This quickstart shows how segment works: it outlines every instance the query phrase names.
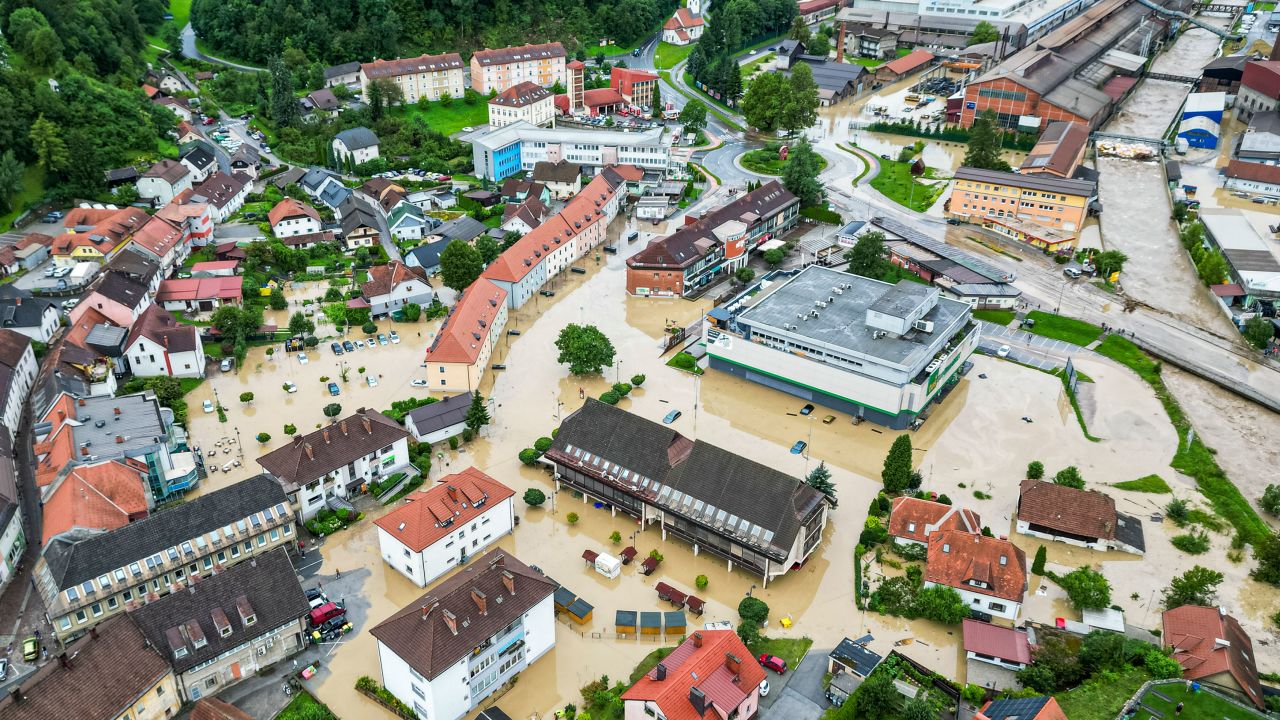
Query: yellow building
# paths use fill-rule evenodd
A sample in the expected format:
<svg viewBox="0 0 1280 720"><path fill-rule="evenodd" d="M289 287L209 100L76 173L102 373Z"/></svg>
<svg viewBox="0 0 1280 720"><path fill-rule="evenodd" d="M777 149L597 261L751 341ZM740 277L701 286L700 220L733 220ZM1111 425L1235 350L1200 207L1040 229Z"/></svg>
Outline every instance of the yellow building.
<svg viewBox="0 0 1280 720"><path fill-rule="evenodd" d="M1087 217L1089 205L1096 194L1096 184L1091 181L1061 178L1043 174L1028 175L966 167L962 167L956 171L947 209L950 215L978 224L1017 240L1051 251L1073 248Z"/></svg>
<svg viewBox="0 0 1280 720"><path fill-rule="evenodd" d="M472 89L484 95L492 91L501 92L522 82L529 82L549 88L557 83L565 84L567 54L560 42L481 50L473 54L470 63Z"/></svg>
<svg viewBox="0 0 1280 720"><path fill-rule="evenodd" d="M378 60L360 65L359 78L362 92L367 100L369 83L377 79L388 79L400 89L405 103L414 103L421 99L436 101L447 95L457 98L462 98L465 92L464 63L458 53L447 53L439 55L423 55L418 57L389 60Z"/></svg>
<svg viewBox="0 0 1280 720"><path fill-rule="evenodd" d="M427 380L429 389L435 391L473 391L478 389L495 347L502 336L507 319L507 292L488 279L480 278L467 288L449 315L426 354Z"/></svg>
<svg viewBox="0 0 1280 720"><path fill-rule="evenodd" d="M0 700L0 716L8 720L46 720L53 718L74 717L78 720L161 720L175 716L181 705L175 677L169 664L148 641L129 615L123 615L103 622L90 633L57 652L56 658L29 676Z"/></svg>

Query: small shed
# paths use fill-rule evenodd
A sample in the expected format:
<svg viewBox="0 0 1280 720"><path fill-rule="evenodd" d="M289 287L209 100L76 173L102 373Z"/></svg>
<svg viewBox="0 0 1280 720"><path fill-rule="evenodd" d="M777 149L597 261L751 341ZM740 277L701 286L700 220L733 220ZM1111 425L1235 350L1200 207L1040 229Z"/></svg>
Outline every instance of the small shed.
<svg viewBox="0 0 1280 720"><path fill-rule="evenodd" d="M577 600L576 596L573 592L562 586L556 589L553 601L556 612L567 612L569 607Z"/></svg>
<svg viewBox="0 0 1280 720"><path fill-rule="evenodd" d="M579 625L585 625L591 621L594 607L581 598L576 598L567 609L565 613Z"/></svg>
<svg viewBox="0 0 1280 720"><path fill-rule="evenodd" d="M622 550L620 554L621 561L625 565L629 565L635 558L638 552L634 546L629 546Z"/></svg>
<svg viewBox="0 0 1280 720"><path fill-rule="evenodd" d="M841 672L833 676L830 681L827 693L827 698L835 707L839 707L855 692L862 682L862 678L857 677L850 673Z"/></svg>
<svg viewBox="0 0 1280 720"><path fill-rule="evenodd" d="M882 660L881 656L865 647L874 638L868 635L855 641L845 637L829 655L828 660L828 672L837 674L850 673L863 678L869 676Z"/></svg>
<svg viewBox="0 0 1280 720"><path fill-rule="evenodd" d="M686 599L686 606L689 611L698 616L703 614L705 607L705 601L693 595L689 595Z"/></svg>
<svg viewBox="0 0 1280 720"><path fill-rule="evenodd" d="M664 618L665 634L682 636L686 634L687 625L685 613L678 610L676 611L668 611L664 613Z"/></svg>
<svg viewBox="0 0 1280 720"><path fill-rule="evenodd" d="M657 611L644 611L640 613L640 633L644 635L657 635L661 633L662 625L662 613Z"/></svg>
<svg viewBox="0 0 1280 720"><path fill-rule="evenodd" d="M594 563L594 567L597 572L609 579L615 579L620 575L622 564L619 559L610 555L601 552L596 558Z"/></svg>
<svg viewBox="0 0 1280 720"><path fill-rule="evenodd" d="M632 635L636 633L637 621L637 611L617 610L615 614L615 632L621 635Z"/></svg>

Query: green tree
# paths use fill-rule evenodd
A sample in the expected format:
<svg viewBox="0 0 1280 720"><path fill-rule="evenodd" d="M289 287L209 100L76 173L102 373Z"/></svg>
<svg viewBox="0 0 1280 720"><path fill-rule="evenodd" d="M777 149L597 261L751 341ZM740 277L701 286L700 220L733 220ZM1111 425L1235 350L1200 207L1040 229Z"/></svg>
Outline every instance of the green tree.
<svg viewBox="0 0 1280 720"><path fill-rule="evenodd" d="M770 611L769 606L762 600L753 596L744 597L739 603L738 608L739 617L745 622L759 626L763 624L767 619Z"/></svg>
<svg viewBox="0 0 1280 720"><path fill-rule="evenodd" d="M864 233L859 237L854 246L844 253L844 259L849 262L848 272L854 274L877 279L883 276L889 264L884 245L885 235L878 231Z"/></svg>
<svg viewBox="0 0 1280 720"><path fill-rule="evenodd" d="M291 316L289 322L289 331L292 336L306 336L315 334L315 324L301 312L294 312Z"/></svg>
<svg viewBox="0 0 1280 720"><path fill-rule="evenodd" d="M250 391L246 391L239 394L239 398L240 402L245 403L251 403L254 399L254 393Z"/></svg>
<svg viewBox="0 0 1280 720"><path fill-rule="evenodd" d="M1000 157L1002 134L997 124L995 113L989 109L978 114L971 128L967 152L962 162L963 166L1007 172L1011 170L1009 164Z"/></svg>
<svg viewBox="0 0 1280 720"><path fill-rule="evenodd" d="M1252 576L1257 580L1275 585L1280 585L1280 532L1274 532L1255 544L1254 555L1258 565L1252 572Z"/></svg>
<svg viewBox="0 0 1280 720"><path fill-rule="evenodd" d="M869 678L859 686L855 694L857 706L857 717L872 720L877 720L895 715L900 695L893 683L893 676L886 670L879 672L873 672Z"/></svg>
<svg viewBox="0 0 1280 720"><path fill-rule="evenodd" d="M297 434L297 426L291 423L288 423L283 426L283 430L286 435L292 436Z"/></svg>
<svg viewBox="0 0 1280 720"><path fill-rule="evenodd" d="M1265 511L1274 516L1280 516L1280 485L1274 484L1269 484L1265 489L1260 500L1260 505Z"/></svg>
<svg viewBox="0 0 1280 720"><path fill-rule="evenodd" d="M1246 321L1243 330L1243 334L1246 340L1255 347L1261 349L1266 348L1275 335L1274 327L1270 319L1260 316L1255 316Z"/></svg>
<svg viewBox="0 0 1280 720"><path fill-rule="evenodd" d="M782 117L779 124L789 131L793 132L810 127L817 121L817 110L819 106L818 87L813 77L812 68L806 63L800 63L792 67L790 76L787 81L787 91L781 101ZM814 51L814 54L824 55L826 53Z"/></svg>
<svg viewBox="0 0 1280 720"><path fill-rule="evenodd" d="M447 245L440 255L440 271L444 285L460 293L473 283L480 275L484 267L484 262L479 252L466 242L459 240L454 240Z"/></svg>
<svg viewBox="0 0 1280 720"><path fill-rule="evenodd" d="M0 156L0 210L7 210L14 209L14 202L23 189L24 166L16 157L13 150L5 150Z"/></svg>
<svg viewBox="0 0 1280 720"><path fill-rule="evenodd" d="M831 51L831 42L828 36L821 34L815 34L810 42L806 47L806 53L812 55L821 57L825 57L829 55Z"/></svg>
<svg viewBox="0 0 1280 720"><path fill-rule="evenodd" d="M1079 610L1107 608L1111 602L1111 586L1105 576L1089 567L1085 566L1077 569L1059 579L1058 583L1066 592L1074 607Z"/></svg>
<svg viewBox="0 0 1280 720"><path fill-rule="evenodd" d="M819 466L815 467L806 477L805 482L807 484L825 495L834 503L836 496L836 488L831 478L831 474L830 470L826 468L825 463L820 461Z"/></svg>
<svg viewBox="0 0 1280 720"><path fill-rule="evenodd" d="M1056 473L1053 479L1053 483L1079 489L1084 490L1085 482L1080 472L1076 466L1069 466Z"/></svg>
<svg viewBox="0 0 1280 720"><path fill-rule="evenodd" d="M918 696L909 700L904 705L900 717L904 720L937 720L938 715L925 697Z"/></svg>
<svg viewBox="0 0 1280 720"><path fill-rule="evenodd" d="M410 323L418 321L422 313L422 309L421 306L415 303L409 303L401 308L402 314L405 321Z"/></svg>
<svg viewBox="0 0 1280 720"><path fill-rule="evenodd" d="M56 173L66 168L70 162L70 155L58 126L41 114L32 125L28 136L33 148L38 164L48 173Z"/></svg>
<svg viewBox="0 0 1280 720"><path fill-rule="evenodd" d="M1027 468L1026 475L1026 479L1038 480L1042 479L1045 471L1043 463L1037 460L1029 463Z"/></svg>
<svg viewBox="0 0 1280 720"><path fill-rule="evenodd" d="M698 99L690 99L680 111L680 122L683 124L685 132L692 132L696 133L705 129L707 123L708 109L705 103Z"/></svg>
<svg viewBox="0 0 1280 720"><path fill-rule="evenodd" d="M782 180L784 187L800 199L802 206L814 206L822 201L824 194L823 186L817 179L821 169L818 158L807 138L801 137L791 148L787 163L784 168Z"/></svg>
<svg viewBox="0 0 1280 720"><path fill-rule="evenodd" d="M281 289L278 287L271 289L268 301L269 305L272 310L282 310L287 309L288 303Z"/></svg>
<svg viewBox="0 0 1280 720"><path fill-rule="evenodd" d="M535 488L527 488L523 495L523 499L526 504L531 507L536 507L542 505L547 499L546 495L542 490Z"/></svg>
<svg viewBox="0 0 1280 720"><path fill-rule="evenodd" d="M502 249L496 240L485 233L475 240L475 248L485 265L492 263L501 254Z"/></svg>
<svg viewBox="0 0 1280 720"><path fill-rule="evenodd" d="M297 99L294 95L294 87L293 74L284 63L280 56L273 56L269 62L268 69L271 79L271 100L270 113L272 119L278 127L290 127L297 123L301 115L300 107Z"/></svg>
<svg viewBox="0 0 1280 720"><path fill-rule="evenodd" d="M791 40L796 40L807 45L811 38L810 32L802 17L796 16L789 31L788 36Z"/></svg>
<svg viewBox="0 0 1280 720"><path fill-rule="evenodd" d="M1186 605L1200 605L1209 606L1215 604L1217 597L1217 587L1224 581L1224 575L1220 572L1196 565L1193 568L1174 578L1164 592L1164 604L1167 609L1173 609Z"/></svg>
<svg viewBox="0 0 1280 720"><path fill-rule="evenodd" d="M1018 672L1017 679L1025 686L1043 693L1047 693L1076 686L1085 674L1080 662L1077 650L1062 637L1057 635L1049 635L1032 651L1033 663L1027 669Z"/></svg>
<svg viewBox="0 0 1280 720"><path fill-rule="evenodd" d="M1196 265L1197 275L1205 284L1213 285L1222 283L1228 277L1228 267L1224 256L1216 249L1204 251L1201 258Z"/></svg>
<svg viewBox="0 0 1280 720"><path fill-rule="evenodd" d="M777 73L767 73L759 76L752 82L742 101L740 109L747 124L764 133L772 132L780 126L783 105L789 92L789 87L785 78ZM686 112L682 110L682 118Z"/></svg>
<svg viewBox="0 0 1280 720"><path fill-rule="evenodd" d="M664 102L661 95L660 83L654 83L651 105L651 118L659 120L662 116Z"/></svg>
<svg viewBox="0 0 1280 720"><path fill-rule="evenodd" d="M571 323L561 330L555 344L559 354L556 362L568 365L572 375L599 374L603 368L611 366L614 362L615 350L610 340L595 325L580 325Z"/></svg>
<svg viewBox="0 0 1280 720"><path fill-rule="evenodd" d="M900 434L894 441L885 459L882 471L882 479L885 490L890 493L899 493L907 488L912 470L913 452L910 436L906 434Z"/></svg>
<svg viewBox="0 0 1280 720"><path fill-rule="evenodd" d="M1047 560L1047 549L1045 545L1040 545L1035 553L1032 568L1032 573L1036 575L1045 576L1045 567Z"/></svg>
<svg viewBox="0 0 1280 720"><path fill-rule="evenodd" d="M973 29L971 34L966 44L969 46L986 43L994 42L999 39L999 33L995 26L984 20L978 23Z"/></svg>
<svg viewBox="0 0 1280 720"><path fill-rule="evenodd" d="M329 403L322 410L322 412L326 417L335 418L341 413L342 409L341 405L337 403Z"/></svg>
<svg viewBox="0 0 1280 720"><path fill-rule="evenodd" d="M771 267L775 267L782 263L785 258L785 251L781 248L773 248L763 253L763 260Z"/></svg>
<svg viewBox="0 0 1280 720"><path fill-rule="evenodd" d="M917 590L914 605L915 610L921 617L945 624L958 624L969 615L969 608L959 593L953 588L942 585L936 585Z"/></svg>
<svg viewBox="0 0 1280 720"><path fill-rule="evenodd" d="M484 397L477 391L473 396L472 400L465 417L465 426L478 434L481 428L489 423L491 419L487 410Z"/></svg>
<svg viewBox="0 0 1280 720"><path fill-rule="evenodd" d="M744 267L737 270L734 277L740 282L744 284L749 283L754 279L756 273L755 273L754 269L748 267Z"/></svg>
<svg viewBox="0 0 1280 720"><path fill-rule="evenodd" d="M1094 264L1099 276L1105 278L1110 277L1113 273L1117 273L1122 271L1124 263L1128 260L1128 256L1118 250L1108 250L1096 254L1093 259Z"/></svg>
<svg viewBox="0 0 1280 720"><path fill-rule="evenodd" d="M522 237L520 233L516 231L506 231L503 236L503 240L501 250L505 251L515 244Z"/></svg>

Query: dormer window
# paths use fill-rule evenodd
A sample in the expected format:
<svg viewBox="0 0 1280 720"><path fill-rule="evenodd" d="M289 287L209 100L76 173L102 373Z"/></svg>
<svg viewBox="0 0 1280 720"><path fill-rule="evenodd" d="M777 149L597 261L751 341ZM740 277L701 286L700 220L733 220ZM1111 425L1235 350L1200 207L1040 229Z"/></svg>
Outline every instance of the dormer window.
<svg viewBox="0 0 1280 720"><path fill-rule="evenodd" d="M188 649L184 646L174 649L174 655L175 659L180 659L184 657L188 654Z"/></svg>
<svg viewBox="0 0 1280 720"><path fill-rule="evenodd" d="M910 532L914 533L916 529L916 524L914 523L909 523L908 526L908 532Z"/></svg>
<svg viewBox="0 0 1280 720"><path fill-rule="evenodd" d="M944 543L942 549L943 553L949 553L950 551L950 547L949 543Z"/></svg>
<svg viewBox="0 0 1280 720"><path fill-rule="evenodd" d="M1007 556L1002 555L999 559L999 563L1002 567L1003 566L1007 565Z"/></svg>

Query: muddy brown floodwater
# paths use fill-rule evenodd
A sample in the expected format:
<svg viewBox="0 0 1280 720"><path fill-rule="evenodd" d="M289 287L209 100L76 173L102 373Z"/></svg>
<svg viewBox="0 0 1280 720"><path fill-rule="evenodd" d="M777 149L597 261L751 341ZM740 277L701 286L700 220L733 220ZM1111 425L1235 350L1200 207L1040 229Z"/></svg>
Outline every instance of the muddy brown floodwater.
<svg viewBox="0 0 1280 720"><path fill-rule="evenodd" d="M596 607L588 626L557 625L557 647L522 675L497 701L514 718L546 717L565 703L579 700L579 687L603 673L622 679L647 652L668 642L616 638L612 626L615 610L665 610L652 588L659 580L690 591L698 574L708 575L706 614L690 623L736 619L736 605L749 591L770 605L769 635L814 638L814 651L826 652L842 638L872 633L876 652L898 650L959 681L965 678L958 628L857 612L854 602L852 552L869 503L879 489L882 460L896 434L838 413L832 424L823 424L824 408L806 418L796 414L803 400L713 371L698 378L666 366L658 348L665 326L689 324L711 307L708 301L648 300L625 296L624 257L640 248L621 243L621 254L579 262L588 272L555 280L556 298L543 298L512 314L511 325L523 334L505 338L496 359L509 369L488 375L481 390L494 399L494 421L478 439L453 452L442 446L430 478L475 465L522 494L528 486L552 490L549 474L520 464L515 455L580 405L579 389L595 397L616 379L644 373L647 381L622 402L624 408L653 420L679 408L678 430L799 477L820 460L830 466L840 499L820 548L806 565L769 585L706 554L694 557L688 545L648 529L633 542L642 554L658 548L665 558L655 575L646 578L629 566L617 580L606 580L580 562L582 550L617 551L608 535L617 530L627 543L637 524L561 492L540 509L517 504L522 523L498 545L536 565ZM1171 480L1180 495L1196 498L1186 479L1175 477L1168 466L1177 442L1160 406L1139 378L1107 361L1083 354L1076 363L1097 382L1082 391L1089 428L1102 442L1085 440L1057 378L993 358L975 356L973 370L912 438L927 489L947 493L956 503L976 508L995 533L1009 533L1026 462L1040 458L1051 472L1075 464L1094 488L1156 472ZM256 348L240 373L215 374L192 396L192 435L207 447L237 426L247 451L242 468L206 479L202 492L254 473L253 458L265 451L251 437L264 430L281 443L285 421L307 430L326 420L319 410L330 400L318 378L338 372L326 340L305 367L294 357L270 361ZM375 526L367 521L325 540L319 576L368 571L361 598L370 605L367 624L334 648L312 688L341 718L389 717L352 688L358 675L377 675L376 645L368 629L423 594L379 559ZM1280 606L1280 598L1245 578L1246 567L1226 561L1227 537L1215 535L1210 556L1182 557L1167 541L1177 530L1167 525L1147 527L1147 559L1050 545L1052 563L1099 565L1114 585L1113 600L1128 610L1130 622L1147 628L1158 625L1158 592L1174 574L1199 561L1231 573L1220 594L1258 639L1266 636L1262 619ZM410 385L436 324L395 325L403 343L345 354L340 360L384 374L377 387L368 387L352 373L338 400L349 411L424 393ZM617 348L618 364L599 377L573 378L556 362L555 337L567 323L586 321L600 326ZM1058 595L1033 595L1023 616L1046 622L1069 612ZM1112 490L1123 510L1144 516L1166 499ZM199 412L199 403L216 389L229 411L228 425ZM790 445L801 438L809 443L810 457L789 454ZM257 395L254 405L242 407L235 398L246 389ZM289 396L279 388L284 379L299 383L299 392ZM1264 671L1280 669L1276 657L1259 656ZM1014 537L1032 555L1038 542ZM581 515L575 526L565 522L569 510ZM885 568L872 567L869 578L880 577ZM617 221L612 235L629 230Z"/></svg>

